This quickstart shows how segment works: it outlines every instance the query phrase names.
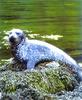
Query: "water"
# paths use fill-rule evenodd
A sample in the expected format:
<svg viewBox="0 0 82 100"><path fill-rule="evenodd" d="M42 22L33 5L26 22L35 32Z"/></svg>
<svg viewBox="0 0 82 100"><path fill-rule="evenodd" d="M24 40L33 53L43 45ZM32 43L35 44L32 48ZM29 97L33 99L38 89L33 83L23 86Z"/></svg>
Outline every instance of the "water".
<svg viewBox="0 0 82 100"><path fill-rule="evenodd" d="M82 10L81 3L82 5L81 0L0 0L0 61L4 59L8 59L11 57L10 52L7 45L6 47L4 41L5 32L13 28L20 28L20 29L32 31L32 33L29 33L29 37L32 38L40 39L41 40L46 41L62 49L70 55L79 62L81 62L82 60L82 29L81 31L82 23L81 25L82 20L81 15L82 15L81 10Z"/></svg>

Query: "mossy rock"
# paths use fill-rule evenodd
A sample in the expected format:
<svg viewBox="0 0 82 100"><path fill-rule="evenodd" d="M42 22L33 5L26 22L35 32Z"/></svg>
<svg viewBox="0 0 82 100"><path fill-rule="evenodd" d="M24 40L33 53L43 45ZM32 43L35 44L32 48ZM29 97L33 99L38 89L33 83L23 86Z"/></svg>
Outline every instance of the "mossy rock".
<svg viewBox="0 0 82 100"><path fill-rule="evenodd" d="M2 97L6 96L10 96L15 98L17 98L21 97L22 94L23 99L28 100L30 99L24 99L26 98L30 98L34 100L40 100L39 98L41 98L41 100L45 100L44 98L52 98L52 96L47 96L50 94L54 94L65 90L68 91L73 90L74 88L78 83L76 79L74 77L69 71L68 69L62 66L57 66L53 65L53 67L49 66L45 68L33 70L31 71L27 70L23 71L14 71L7 69L9 70L1 70L0 73L0 88L1 94L4 96ZM14 98L13 100L15 100ZM18 98L17 100L19 100Z"/></svg>

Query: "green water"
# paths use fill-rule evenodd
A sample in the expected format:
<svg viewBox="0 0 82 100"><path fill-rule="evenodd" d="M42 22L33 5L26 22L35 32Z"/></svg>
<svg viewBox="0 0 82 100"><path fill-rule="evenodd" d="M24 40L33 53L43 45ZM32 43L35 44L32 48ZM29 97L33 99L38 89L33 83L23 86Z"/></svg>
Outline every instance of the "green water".
<svg viewBox="0 0 82 100"><path fill-rule="evenodd" d="M78 61L81 62L82 60L82 35L81 31L82 23L81 25L82 20L81 13L82 9L81 0L0 0L0 60L5 59L9 59L11 56L9 51L10 50L6 48L8 47L4 45L4 39L3 39L5 35L5 31L7 31L13 28L20 28L20 29L32 31L33 32L29 34L39 34L39 37L38 35L34 37L34 38L49 42L50 43L57 46L62 49ZM58 40L54 38L53 37L56 35L61 36ZM48 38L48 36L52 36L50 35L54 35L51 37Z"/></svg>

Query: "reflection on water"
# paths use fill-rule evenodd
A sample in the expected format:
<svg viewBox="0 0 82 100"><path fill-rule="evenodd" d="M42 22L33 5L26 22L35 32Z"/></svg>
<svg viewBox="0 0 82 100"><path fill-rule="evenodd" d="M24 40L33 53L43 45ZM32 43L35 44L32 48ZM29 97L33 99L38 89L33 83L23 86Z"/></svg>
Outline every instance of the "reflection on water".
<svg viewBox="0 0 82 100"><path fill-rule="evenodd" d="M82 40L81 36L81 25L82 27L81 20L81 0L16 0L18 1L12 0L0 0L0 59L7 58L11 57L10 56L9 54L10 54L9 50L7 50L8 47L4 45L3 41L4 41L3 37L5 36L5 31L7 31L13 28L20 28L20 29L32 31L33 32L29 34L39 34L39 37L38 35L34 35L34 39L35 38L46 41L55 45L59 47L64 50L76 59L82 61L81 59L82 57L82 48L81 44ZM62 38L54 39L53 39L55 35L58 36L63 36ZM49 36L53 36L53 38L48 38ZM42 37L43 35L44 37L44 38Z"/></svg>

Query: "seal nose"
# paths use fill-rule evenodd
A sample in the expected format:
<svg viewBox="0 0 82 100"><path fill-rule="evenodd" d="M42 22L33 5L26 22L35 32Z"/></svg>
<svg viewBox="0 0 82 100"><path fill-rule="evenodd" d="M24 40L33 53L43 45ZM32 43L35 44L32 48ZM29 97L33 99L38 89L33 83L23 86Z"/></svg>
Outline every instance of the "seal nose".
<svg viewBox="0 0 82 100"><path fill-rule="evenodd" d="M15 39L12 35L9 39L10 42L13 43L15 42Z"/></svg>

